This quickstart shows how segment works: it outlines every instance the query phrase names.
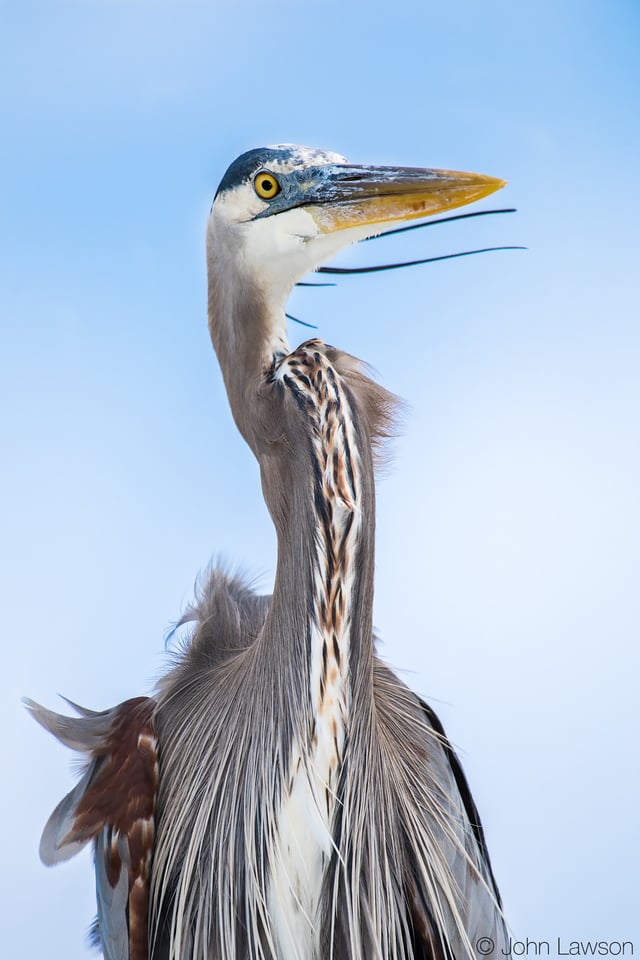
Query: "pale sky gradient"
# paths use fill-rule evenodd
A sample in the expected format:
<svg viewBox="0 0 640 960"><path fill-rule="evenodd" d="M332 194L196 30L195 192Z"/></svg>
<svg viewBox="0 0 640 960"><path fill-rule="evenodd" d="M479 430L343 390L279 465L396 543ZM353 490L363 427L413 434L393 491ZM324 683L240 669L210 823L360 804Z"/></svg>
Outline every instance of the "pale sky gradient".
<svg viewBox="0 0 640 960"><path fill-rule="evenodd" d="M640 12L635 0L460 0L447 6L416 0L394 5L365 0L197 2L193 0L0 1L0 100L2 115L0 251L1 570L5 662L1 677L3 862L1 906L4 956L76 960L88 956L84 936L94 908L89 856L48 871L37 861L39 831L72 781L68 753L28 719L19 701L24 694L56 708L58 691L96 710L148 691L167 663L162 637L190 598L194 577L217 554L257 574L268 591L275 561L273 532L261 495L256 464L233 426L206 328L204 228L213 193L228 163L244 149L275 142L301 142L337 150L355 162L415 164L475 170L510 180L495 202L519 208L511 217L478 219L364 245L340 258L359 265L502 243L526 244L529 252L495 254L378 276L345 278L336 289L295 292L290 311L318 325L317 335L365 358L410 405L390 476L380 485L375 621L382 638L381 653L436 707L460 752L480 809L514 935L523 939L632 939L640 956L638 707L640 418L638 293Z"/></svg>

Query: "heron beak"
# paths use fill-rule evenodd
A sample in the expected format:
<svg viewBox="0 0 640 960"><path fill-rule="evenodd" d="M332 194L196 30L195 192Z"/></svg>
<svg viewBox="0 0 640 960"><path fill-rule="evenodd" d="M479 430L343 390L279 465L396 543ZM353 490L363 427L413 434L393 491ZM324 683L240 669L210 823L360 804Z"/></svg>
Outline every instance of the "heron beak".
<svg viewBox="0 0 640 960"><path fill-rule="evenodd" d="M485 175L445 170L410 168L346 166L327 165L325 176L312 183L300 184L308 193L308 200L304 205L324 234L350 228L423 218L459 207L476 201L503 187L506 181Z"/></svg>

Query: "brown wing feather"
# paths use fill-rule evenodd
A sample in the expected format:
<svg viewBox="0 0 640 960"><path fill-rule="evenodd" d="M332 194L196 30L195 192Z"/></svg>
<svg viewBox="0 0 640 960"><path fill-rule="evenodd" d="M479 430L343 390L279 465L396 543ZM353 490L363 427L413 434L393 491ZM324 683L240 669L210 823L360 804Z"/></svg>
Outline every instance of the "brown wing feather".
<svg viewBox="0 0 640 960"><path fill-rule="evenodd" d="M83 835L90 831L93 836L106 826L110 827L111 841L105 848L106 874L112 888L117 884L124 859L129 878L128 919L130 960L146 960L148 953L149 872L155 832L155 812L158 783L158 764L157 743L153 726L154 700L143 697L128 701L115 708L111 728L102 748L93 754L105 758L77 807L74 827Z"/></svg>
<svg viewBox="0 0 640 960"><path fill-rule="evenodd" d="M158 785L158 752L153 720L156 703L152 698L140 697L125 702L109 711L97 714L81 710L81 718L63 717L32 703L28 704L37 720L63 742L88 755L89 765L81 783L56 809L44 830L43 858L51 864L76 852L89 840L95 840L98 901L98 929L106 958L132 960L147 960L149 953L148 919L150 866L155 834L155 820ZM126 870L128 893L125 903L120 896L122 869Z"/></svg>

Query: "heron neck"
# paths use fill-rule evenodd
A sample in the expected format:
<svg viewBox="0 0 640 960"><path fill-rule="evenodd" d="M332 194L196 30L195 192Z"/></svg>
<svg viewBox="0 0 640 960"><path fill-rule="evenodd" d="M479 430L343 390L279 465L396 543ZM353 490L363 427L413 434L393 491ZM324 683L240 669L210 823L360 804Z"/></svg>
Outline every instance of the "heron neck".
<svg viewBox="0 0 640 960"><path fill-rule="evenodd" d="M278 557L273 597L259 647L265 652L265 669L269 671L275 654L281 682L307 699L312 690L312 711L322 708L335 694L345 712L356 682L371 685L373 664L372 623L375 500L371 445L362 417L357 394L348 384L350 370L340 370L339 353L318 341L310 341L289 354L283 306L249 283L225 283L225 273L209 258L209 325L235 422L259 461L264 496L278 535ZM358 373L358 384L366 380Z"/></svg>

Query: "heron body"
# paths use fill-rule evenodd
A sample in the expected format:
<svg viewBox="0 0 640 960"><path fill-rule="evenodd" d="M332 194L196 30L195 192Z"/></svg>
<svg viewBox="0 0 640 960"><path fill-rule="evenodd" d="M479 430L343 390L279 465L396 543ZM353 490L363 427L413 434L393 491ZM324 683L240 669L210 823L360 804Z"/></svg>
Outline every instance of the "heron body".
<svg viewBox="0 0 640 960"><path fill-rule="evenodd" d="M477 938L492 938L496 957L508 942L480 822L460 765L432 711L375 656L372 625L375 513L374 467L381 443L390 432L396 400L368 376L360 361L316 339L291 350L286 334L285 303L294 284L342 247L395 224L475 200L502 185L489 177L440 171L350 166L336 154L285 145L248 152L229 167L215 197L207 231L210 329L236 424L259 462L263 493L278 535L278 558L273 596L259 597L241 581L215 569L183 621L194 623L191 640L152 698L130 701L111 711L64 718L31 704L37 720L90 759L83 779L53 813L40 845L44 862L58 862L95 840L99 934L107 960L321 960L473 957Z"/></svg>

